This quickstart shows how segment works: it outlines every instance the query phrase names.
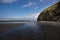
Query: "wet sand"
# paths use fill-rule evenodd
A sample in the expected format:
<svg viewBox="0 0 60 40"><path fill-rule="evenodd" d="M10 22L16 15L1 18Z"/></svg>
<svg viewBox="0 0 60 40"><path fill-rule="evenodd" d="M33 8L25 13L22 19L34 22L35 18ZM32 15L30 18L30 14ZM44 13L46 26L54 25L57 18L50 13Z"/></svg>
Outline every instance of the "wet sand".
<svg viewBox="0 0 60 40"><path fill-rule="evenodd" d="M48 21L50 22L46 21L41 21L38 23L42 26L42 30L46 33L47 39L48 40L60 40L60 22L54 22Z"/></svg>
<svg viewBox="0 0 60 40"><path fill-rule="evenodd" d="M1 35L0 39L3 40L60 40L60 23L59 22L55 22L45 21L41 21L37 22L29 22L22 26L20 23L16 24L4 24L0 25L0 27L3 27L1 28L0 29L1 32L6 32L4 31L10 30L16 28L18 29L13 30L6 33L3 34L5 35ZM17 28L17 27L18 27L19 28Z"/></svg>
<svg viewBox="0 0 60 40"><path fill-rule="evenodd" d="M0 33L7 32L5 31L12 30L13 29L21 26L25 24L23 23L16 23L14 24L8 23L4 24L0 24Z"/></svg>

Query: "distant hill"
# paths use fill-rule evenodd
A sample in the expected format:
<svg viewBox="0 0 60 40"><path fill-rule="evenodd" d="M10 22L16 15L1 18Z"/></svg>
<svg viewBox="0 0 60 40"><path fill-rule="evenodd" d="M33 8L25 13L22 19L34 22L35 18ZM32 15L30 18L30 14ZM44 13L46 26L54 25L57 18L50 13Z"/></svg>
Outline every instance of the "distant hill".
<svg viewBox="0 0 60 40"><path fill-rule="evenodd" d="M60 1L55 4L49 7L44 10L42 11L44 12L41 12L37 19L37 21L60 21Z"/></svg>

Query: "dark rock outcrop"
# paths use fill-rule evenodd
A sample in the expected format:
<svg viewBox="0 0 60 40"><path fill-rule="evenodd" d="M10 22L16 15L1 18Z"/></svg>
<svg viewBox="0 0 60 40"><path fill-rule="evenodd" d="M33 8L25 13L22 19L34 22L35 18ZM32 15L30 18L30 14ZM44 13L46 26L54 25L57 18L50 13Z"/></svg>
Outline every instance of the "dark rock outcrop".
<svg viewBox="0 0 60 40"><path fill-rule="evenodd" d="M37 21L60 21L60 1L55 4L47 8L42 12L40 14L37 19Z"/></svg>

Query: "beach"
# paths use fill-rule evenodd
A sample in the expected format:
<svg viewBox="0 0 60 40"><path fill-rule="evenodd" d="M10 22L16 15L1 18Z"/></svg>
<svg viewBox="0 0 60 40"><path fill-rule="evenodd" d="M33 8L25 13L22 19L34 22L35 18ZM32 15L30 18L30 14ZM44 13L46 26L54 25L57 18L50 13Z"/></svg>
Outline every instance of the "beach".
<svg viewBox="0 0 60 40"><path fill-rule="evenodd" d="M8 23L10 22L6 23L0 24L0 33L5 32L9 30L12 30L13 29L21 26L25 24L23 23Z"/></svg>
<svg viewBox="0 0 60 40"><path fill-rule="evenodd" d="M32 22L20 23L15 22L17 23L9 23L5 24L7 23L0 24L0 40L60 40L60 22L56 22L48 21L40 21L36 22ZM11 30L13 31L8 31ZM2 33L2 34L1 35L1 33Z"/></svg>

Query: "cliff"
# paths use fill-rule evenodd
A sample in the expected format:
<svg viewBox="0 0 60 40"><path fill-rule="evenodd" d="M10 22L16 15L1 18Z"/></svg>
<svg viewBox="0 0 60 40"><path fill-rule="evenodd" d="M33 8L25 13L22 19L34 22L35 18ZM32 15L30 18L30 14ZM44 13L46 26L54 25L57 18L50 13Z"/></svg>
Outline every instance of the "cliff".
<svg viewBox="0 0 60 40"><path fill-rule="evenodd" d="M42 11L44 12L41 12L37 19L37 21L60 21L60 1L55 4L49 7L44 10Z"/></svg>

